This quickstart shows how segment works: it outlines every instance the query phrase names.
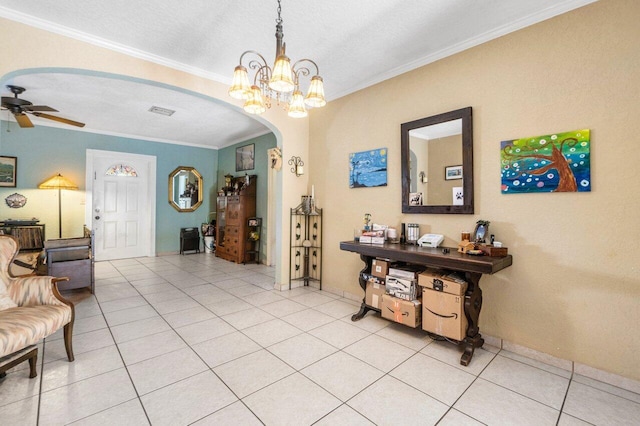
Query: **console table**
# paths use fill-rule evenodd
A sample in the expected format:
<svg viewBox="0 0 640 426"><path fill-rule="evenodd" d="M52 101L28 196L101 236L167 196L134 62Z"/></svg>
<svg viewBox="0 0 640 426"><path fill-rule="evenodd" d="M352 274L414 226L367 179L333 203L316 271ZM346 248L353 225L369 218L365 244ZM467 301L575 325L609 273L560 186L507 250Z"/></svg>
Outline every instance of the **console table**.
<svg viewBox="0 0 640 426"><path fill-rule="evenodd" d="M366 244L350 241L340 243L340 250L358 253L365 264L359 275L359 283L366 294L366 281L362 274L370 274L372 269L372 261L376 258L383 258L401 262L431 267L444 268L463 273L468 283L468 287L465 294L464 311L468 321L468 326L466 337L459 343L465 346L461 359L461 364L467 366L472 358L475 349L483 346L484 342L479 331L478 321L482 305L482 292L478 283L483 274L492 274L512 265L512 255L501 257L475 256L459 253L456 249L450 248L448 253L443 253L442 248L429 248L412 245L406 245L385 243L384 245ZM365 294L360 310L351 317L352 321L356 321L362 318L370 310L380 312L380 310L365 303L366 298Z"/></svg>

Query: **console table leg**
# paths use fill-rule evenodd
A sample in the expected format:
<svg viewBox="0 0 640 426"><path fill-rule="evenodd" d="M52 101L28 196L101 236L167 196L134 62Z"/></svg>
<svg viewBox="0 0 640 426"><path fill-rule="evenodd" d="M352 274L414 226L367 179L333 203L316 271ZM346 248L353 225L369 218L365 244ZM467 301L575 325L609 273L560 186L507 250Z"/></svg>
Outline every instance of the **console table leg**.
<svg viewBox="0 0 640 426"><path fill-rule="evenodd" d="M461 357L460 363L464 366L468 366L470 362L476 348L482 347L484 343L484 339L482 338L480 334L478 334L472 338L466 337L462 342L464 346L464 351Z"/></svg>
<svg viewBox="0 0 640 426"><path fill-rule="evenodd" d="M359 311L353 315L352 314L351 320L353 321L357 321L361 319L365 316L368 311L375 310L366 305L364 301L362 303Z"/></svg>
<svg viewBox="0 0 640 426"><path fill-rule="evenodd" d="M465 347L460 363L466 367L470 362L476 348L482 347L484 340L479 332L479 317L482 305L482 291L479 285L481 274L467 272L465 275L469 285L465 297L464 307L465 315L468 321L468 327L466 335L462 342Z"/></svg>
<svg viewBox="0 0 640 426"><path fill-rule="evenodd" d="M366 298L366 281L363 276L363 274L371 272L372 264L372 257L366 256L362 254L359 256L366 266L360 271L359 276L359 284L365 293L360 309L360 310L351 317L351 321L357 321L364 317L368 311L373 309L368 306L365 302Z"/></svg>

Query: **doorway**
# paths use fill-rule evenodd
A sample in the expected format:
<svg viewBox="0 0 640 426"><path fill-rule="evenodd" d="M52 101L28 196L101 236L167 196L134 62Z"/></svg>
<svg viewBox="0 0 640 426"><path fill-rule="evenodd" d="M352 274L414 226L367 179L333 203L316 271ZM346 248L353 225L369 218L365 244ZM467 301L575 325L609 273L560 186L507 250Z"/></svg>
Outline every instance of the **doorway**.
<svg viewBox="0 0 640 426"><path fill-rule="evenodd" d="M86 183L87 199L85 209L85 221L94 233L95 260L99 261L150 256L155 256L156 160L155 156L96 150L86 150Z"/></svg>

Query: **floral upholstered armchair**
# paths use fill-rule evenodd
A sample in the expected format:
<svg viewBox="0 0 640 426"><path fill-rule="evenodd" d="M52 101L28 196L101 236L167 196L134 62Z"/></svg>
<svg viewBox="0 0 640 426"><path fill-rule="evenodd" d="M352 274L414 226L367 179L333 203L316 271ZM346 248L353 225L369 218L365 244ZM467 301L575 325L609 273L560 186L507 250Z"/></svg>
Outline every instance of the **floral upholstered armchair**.
<svg viewBox="0 0 640 426"><path fill-rule="evenodd" d="M59 294L56 283L60 280L50 276L31 276L13 277L8 270L18 250L18 243L14 238L8 235L0 235L0 359L37 343L42 339L52 334L64 326L64 338L67 355L70 362L74 360L72 345L72 335L74 319L74 305Z"/></svg>

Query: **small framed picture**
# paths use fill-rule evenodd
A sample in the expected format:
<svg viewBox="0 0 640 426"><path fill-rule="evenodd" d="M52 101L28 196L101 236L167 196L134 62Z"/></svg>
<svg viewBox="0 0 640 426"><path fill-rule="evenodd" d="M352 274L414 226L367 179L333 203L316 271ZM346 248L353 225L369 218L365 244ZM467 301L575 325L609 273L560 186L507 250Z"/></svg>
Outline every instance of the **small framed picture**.
<svg viewBox="0 0 640 426"><path fill-rule="evenodd" d="M254 163L255 153L254 154L255 144L251 144L240 147L236 149L236 171L253 170L255 167Z"/></svg>
<svg viewBox="0 0 640 426"><path fill-rule="evenodd" d="M445 167L445 180L449 180L462 179L463 175L463 166L461 165L457 165L455 166L449 166Z"/></svg>
<svg viewBox="0 0 640 426"><path fill-rule="evenodd" d="M0 187L16 187L17 165L17 157L4 156L0 156Z"/></svg>
<svg viewBox="0 0 640 426"><path fill-rule="evenodd" d="M423 204L423 194L419 192L415 192L417 193L410 193L409 196L409 205L414 206L422 206Z"/></svg>
<svg viewBox="0 0 640 426"><path fill-rule="evenodd" d="M464 196L463 187L453 187L452 190L452 205L456 206L457 205L464 205Z"/></svg>

